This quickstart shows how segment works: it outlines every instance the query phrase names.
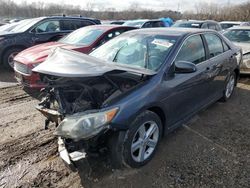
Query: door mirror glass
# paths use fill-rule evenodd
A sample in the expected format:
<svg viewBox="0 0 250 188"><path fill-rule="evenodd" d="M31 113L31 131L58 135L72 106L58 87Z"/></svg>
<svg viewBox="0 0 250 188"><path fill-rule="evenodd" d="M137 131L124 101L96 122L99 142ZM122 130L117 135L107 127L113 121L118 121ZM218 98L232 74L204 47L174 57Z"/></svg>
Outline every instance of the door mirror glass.
<svg viewBox="0 0 250 188"><path fill-rule="evenodd" d="M196 71L197 69L196 65L193 63L186 61L178 61L176 62L175 63L175 73L192 73Z"/></svg>

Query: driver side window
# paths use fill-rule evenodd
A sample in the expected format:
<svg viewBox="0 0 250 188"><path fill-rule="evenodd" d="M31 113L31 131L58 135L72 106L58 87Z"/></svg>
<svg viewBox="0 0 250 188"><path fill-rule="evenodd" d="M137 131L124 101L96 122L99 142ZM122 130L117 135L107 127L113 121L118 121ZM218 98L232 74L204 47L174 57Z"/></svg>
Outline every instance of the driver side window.
<svg viewBox="0 0 250 188"><path fill-rule="evenodd" d="M47 33L60 31L60 25L59 21L53 20L49 21L47 21L42 23L36 27L33 31L36 33Z"/></svg>
<svg viewBox="0 0 250 188"><path fill-rule="evenodd" d="M205 51L202 39L200 35L195 35L185 40L182 47L181 48L176 58L176 61L186 61L194 63L194 64L198 64L206 60Z"/></svg>

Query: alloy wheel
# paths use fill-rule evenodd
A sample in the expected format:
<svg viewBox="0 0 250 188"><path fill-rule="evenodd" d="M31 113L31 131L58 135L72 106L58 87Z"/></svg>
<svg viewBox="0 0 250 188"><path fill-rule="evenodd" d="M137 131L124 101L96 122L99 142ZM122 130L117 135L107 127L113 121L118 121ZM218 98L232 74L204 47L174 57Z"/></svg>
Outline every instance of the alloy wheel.
<svg viewBox="0 0 250 188"><path fill-rule="evenodd" d="M13 67L14 69L14 57L20 52L14 52L10 54L8 58L8 63L12 69Z"/></svg>
<svg viewBox="0 0 250 188"><path fill-rule="evenodd" d="M142 162L149 158L151 156L155 149L157 145L159 138L159 129L157 124L153 121L148 121L140 126L138 130L136 132L133 138L133 140L131 146L131 153L133 160L135 160L137 162Z"/></svg>
<svg viewBox="0 0 250 188"><path fill-rule="evenodd" d="M225 94L228 99L232 94L235 86L235 76L233 75L231 75L227 83L226 88Z"/></svg>

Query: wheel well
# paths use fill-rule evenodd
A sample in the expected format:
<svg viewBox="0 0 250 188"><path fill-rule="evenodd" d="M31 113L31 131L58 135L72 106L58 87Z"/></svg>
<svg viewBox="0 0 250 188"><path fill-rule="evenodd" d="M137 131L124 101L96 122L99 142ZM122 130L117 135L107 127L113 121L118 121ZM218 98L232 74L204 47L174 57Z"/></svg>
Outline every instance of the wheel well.
<svg viewBox="0 0 250 188"><path fill-rule="evenodd" d="M236 80L238 80L240 72L238 68L237 67L234 71L236 75Z"/></svg>
<svg viewBox="0 0 250 188"><path fill-rule="evenodd" d="M163 134L164 134L165 128L166 118L163 110L159 107L150 107L148 110L155 113L160 117L162 124L163 128L162 126L163 130Z"/></svg>
<svg viewBox="0 0 250 188"><path fill-rule="evenodd" d="M16 45L18 46L10 46L5 49L2 53L1 58L1 62L3 62L3 59L4 55L9 49L14 48L24 49L27 47L20 45Z"/></svg>

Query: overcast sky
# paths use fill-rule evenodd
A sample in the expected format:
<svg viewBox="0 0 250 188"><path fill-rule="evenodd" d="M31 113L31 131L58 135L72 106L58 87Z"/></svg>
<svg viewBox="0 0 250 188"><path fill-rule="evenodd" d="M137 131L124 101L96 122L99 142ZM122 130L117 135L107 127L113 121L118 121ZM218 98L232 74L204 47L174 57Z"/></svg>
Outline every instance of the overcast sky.
<svg viewBox="0 0 250 188"><path fill-rule="evenodd" d="M221 1L215 0L48 0L44 0L41 2L51 3L68 4L72 4L82 6L80 7L85 8L89 1L90 2L95 4L96 8L116 8L117 10L121 10L129 8L131 4L135 3L142 8L144 8L156 10L167 10L165 9L178 10L183 11L190 10L194 9L195 4L204 3L216 3L222 5L227 5L228 3L233 4L238 4L249 1L250 0L219 0ZM27 3L42 1L40 0L26 0ZM17 3L21 3L25 0L13 0Z"/></svg>

